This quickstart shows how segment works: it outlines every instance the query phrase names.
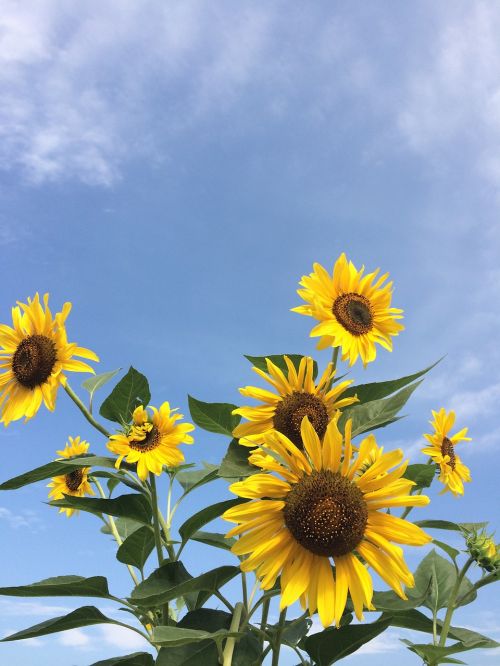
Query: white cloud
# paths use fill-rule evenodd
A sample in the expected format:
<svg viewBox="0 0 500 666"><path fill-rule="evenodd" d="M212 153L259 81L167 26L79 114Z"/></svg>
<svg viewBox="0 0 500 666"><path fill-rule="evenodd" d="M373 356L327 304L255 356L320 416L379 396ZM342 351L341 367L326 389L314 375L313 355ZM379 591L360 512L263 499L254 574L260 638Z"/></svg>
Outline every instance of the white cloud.
<svg viewBox="0 0 500 666"><path fill-rule="evenodd" d="M138 634L121 626L111 625L103 625L99 627L99 631L104 641L108 644L114 647L118 647L124 650L129 649L147 648L150 644Z"/></svg>
<svg viewBox="0 0 500 666"><path fill-rule="evenodd" d="M473 421L481 417L488 416L498 411L498 406L500 399L500 383L495 383L482 389L478 389L474 391L468 391L458 392L452 395L448 400L448 407L455 410L459 416L461 421L469 420Z"/></svg>
<svg viewBox="0 0 500 666"><path fill-rule="evenodd" d="M69 613L72 609L68 607L35 601L19 601L12 599L0 599L0 609L5 615L14 616L27 616L52 617Z"/></svg>
<svg viewBox="0 0 500 666"><path fill-rule="evenodd" d="M5 507L0 507L0 519L6 522L13 529L26 528L33 532L37 532L44 528L44 524L36 514L36 513L30 510L23 510L19 513L15 513Z"/></svg>
<svg viewBox="0 0 500 666"><path fill-rule="evenodd" d="M61 633L61 634L58 638L58 642L62 645L69 647L84 648L89 646L90 640L89 636L84 633L81 629L72 629Z"/></svg>

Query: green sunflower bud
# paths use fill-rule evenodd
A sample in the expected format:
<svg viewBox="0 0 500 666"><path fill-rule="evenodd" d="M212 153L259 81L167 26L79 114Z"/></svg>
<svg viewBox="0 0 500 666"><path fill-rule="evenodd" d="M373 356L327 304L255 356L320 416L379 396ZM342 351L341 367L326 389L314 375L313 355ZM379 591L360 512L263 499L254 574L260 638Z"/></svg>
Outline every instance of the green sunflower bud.
<svg viewBox="0 0 500 666"><path fill-rule="evenodd" d="M494 544L493 535L488 535L483 531L479 533L475 531L466 538L467 548L471 556L485 571L492 572L500 569L500 544Z"/></svg>

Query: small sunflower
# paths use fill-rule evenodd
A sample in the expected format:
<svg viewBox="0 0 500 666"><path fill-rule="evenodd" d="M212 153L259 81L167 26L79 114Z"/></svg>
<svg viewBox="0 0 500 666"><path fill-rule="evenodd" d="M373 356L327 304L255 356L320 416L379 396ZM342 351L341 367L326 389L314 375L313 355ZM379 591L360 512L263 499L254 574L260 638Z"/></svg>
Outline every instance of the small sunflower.
<svg viewBox="0 0 500 666"><path fill-rule="evenodd" d="M402 309L391 308L392 282L383 285L389 274L385 274L376 280L379 269L363 277L364 267L358 271L343 252L336 262L331 276L318 262L313 265L313 272L308 276L304 276L299 284L304 287L297 292L308 304L291 309L301 314L312 316L320 322L310 332L311 337L320 337L317 349L324 349L328 347L341 347L343 361L348 361L351 367L360 356L364 366L376 358L376 343L392 352L392 343L391 336L397 335L405 327L396 321L402 318Z"/></svg>
<svg viewBox="0 0 500 666"><path fill-rule="evenodd" d="M178 420L183 418L183 414L175 414L175 409L171 409L168 402L164 402L159 410L151 406L152 417L143 406L138 406L133 413L133 421L126 434L112 435L107 444L108 448L119 456L115 464L118 469L122 460L126 455L126 463L137 463L137 474L141 480L145 480L150 472L160 476L164 465L171 467L176 467L184 461L184 456L178 447L181 443L192 444L194 440L188 433L195 429L191 423L175 424Z"/></svg>
<svg viewBox="0 0 500 666"><path fill-rule="evenodd" d="M287 377L270 359L266 359L268 374L256 367L252 369L273 387L277 393L251 386L239 389L242 395L261 401L263 404L250 407L242 407L234 410L232 414L238 414L246 418L249 422L238 425L233 432L234 437L239 438L242 445L253 446L263 443L265 435L275 430L285 435L298 447L302 448L300 428L303 417L307 415L320 438L324 435L329 422L337 410L352 404L358 401L356 397L341 398L340 396L353 381L346 381L331 385L336 373L331 362L316 385L313 378L314 362L311 357L303 357L300 362L298 372L289 357L284 356L288 371Z"/></svg>
<svg viewBox="0 0 500 666"><path fill-rule="evenodd" d="M48 485L52 489L48 495L51 500L56 500L63 499L65 494L78 497L82 497L86 494L93 496L94 492L88 480L89 467L75 470L65 475L54 477ZM69 437L69 441L63 450L56 452L62 457L58 459L67 458L87 453L90 444L85 441L80 441L80 437ZM67 508L60 508L58 512L65 513L68 518L75 512L75 509Z"/></svg>
<svg viewBox="0 0 500 666"><path fill-rule="evenodd" d="M270 589L281 575L281 610L300 599L303 608L311 614L318 610L321 622L326 628L333 622L339 626L349 591L357 618L363 620L363 606L372 610L372 580L364 561L402 598L406 599L402 585L413 586L415 581L404 560L402 548L393 544L424 545L432 539L423 530L407 521L385 512L386 508L427 505L429 497L408 494L414 482L401 478L407 467L401 450L381 452L376 462L363 471L366 461L378 446L373 435L360 442L358 455L354 457L351 441L351 420L347 422L344 443L335 417L328 426L322 443L308 419L304 417L301 428L304 451L299 450L286 436L276 432L266 435L265 443L272 455L259 448L250 455L250 461L266 472L276 472L281 478L268 473L259 473L230 486L230 490L240 497L254 500L228 509L222 517L237 524L226 536L241 536L231 551L239 556L248 556L240 563L243 571L254 571L264 590Z"/></svg>
<svg viewBox="0 0 500 666"><path fill-rule="evenodd" d="M38 293L27 304L19 302L12 310L13 327L6 325L0 325L0 388L1 421L6 425L25 416L27 421L35 415L43 402L51 412L55 409L56 395L60 384L65 385L66 381L65 371L86 372L94 373L93 368L85 362L72 358L78 356L95 361L99 360L95 353L87 349L68 342L65 327L65 321L71 310L71 303L65 303L61 311L53 317L48 305L49 294L45 294L42 306Z"/></svg>
<svg viewBox="0 0 500 666"><path fill-rule="evenodd" d="M451 437L447 436L455 421L455 414L453 410L447 414L443 407L439 412L432 411L433 419L430 423L434 429L434 434L423 434L432 446L421 449L423 453L430 456L432 460L440 469L439 479L445 486L442 493L450 491L456 496L464 494L463 482L471 482L470 468L463 464L460 458L455 452L455 445L462 441L471 441L470 437L466 437L468 428L464 428Z"/></svg>

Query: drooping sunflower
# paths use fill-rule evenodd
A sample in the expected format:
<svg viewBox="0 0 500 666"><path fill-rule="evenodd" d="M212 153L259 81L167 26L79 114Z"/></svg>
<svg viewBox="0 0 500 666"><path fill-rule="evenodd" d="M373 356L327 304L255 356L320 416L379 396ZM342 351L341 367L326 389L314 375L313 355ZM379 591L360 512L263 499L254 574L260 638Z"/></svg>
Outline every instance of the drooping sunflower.
<svg viewBox="0 0 500 666"><path fill-rule="evenodd" d="M297 292L308 304L293 308L292 311L311 316L320 322L311 330L310 337L320 337L317 349L324 349L328 347L341 347L342 361L348 361L351 367L360 356L364 366L376 358L376 343L392 352L392 343L391 336L395 336L405 327L396 320L402 319L402 310L391 307L392 291L392 282L384 283L388 277L387 273L377 279L379 269L363 277L364 266L358 271L343 252L336 262L331 276L318 262L313 265L313 272L308 276L303 276L299 284L304 287Z"/></svg>
<svg viewBox="0 0 500 666"><path fill-rule="evenodd" d="M462 441L471 441L471 438L467 437L468 428L464 428L449 438L448 434L455 422L455 412L451 411L447 414L445 409L441 408L439 412L432 411L433 419L430 423L435 433L423 435L431 445L421 450L427 455L439 466L440 472L439 479L445 486L441 493L450 491L456 496L464 494L463 482L471 482L471 476L469 468L463 464L460 458L455 452L455 445Z"/></svg>
<svg viewBox="0 0 500 666"><path fill-rule="evenodd" d="M133 413L133 421L126 434L122 433L111 436L107 444L108 448L119 456L115 464L118 469L124 456L127 463L137 463L137 475L144 481L150 472L160 476L164 465L171 467L176 467L184 461L184 455L178 447L181 443L192 444L194 440L188 433L195 429L191 423L175 423L183 418L182 414L175 413L176 409L171 409L168 402L164 402L159 409L148 407L153 411L151 416L143 406L138 406Z"/></svg>
<svg viewBox="0 0 500 666"><path fill-rule="evenodd" d="M429 497L408 494L413 482L402 478L407 466L401 450L380 453L376 462L366 467L365 462L378 446L373 435L366 438L360 443L358 456L353 456L350 420L346 425L344 443L335 418L329 423L322 443L308 419L304 417L301 428L304 451L299 450L287 437L275 431L265 436L265 443L271 453L258 449L250 455L250 461L266 472L276 472L281 478L269 473L258 473L229 487L232 492L251 501L231 508L223 514L224 519L238 524L226 536L241 536L231 550L238 556L248 556L240 563L243 571L254 571L264 590L270 589L281 574L281 610L299 599L302 605L311 614L318 610L321 622L326 627L333 622L339 626L349 590L357 618L363 620L363 608L372 609L372 579L361 557L401 598L406 599L402 585L413 586L415 581L404 560L402 548L393 544L424 545L432 538L412 523L385 512L386 508L427 505Z"/></svg>
<svg viewBox="0 0 500 666"><path fill-rule="evenodd" d="M71 303L66 302L61 311L53 317L48 305L49 295L45 293L42 306L37 292L33 299L29 298L27 304L19 302L12 310L13 327L0 324L0 390L1 420L6 426L12 421L25 417L27 421L35 415L43 402L50 411L54 411L58 387L66 383L65 371L86 372L94 373L93 367L73 357L77 356L99 362L96 353L68 342L65 326L65 322L71 310Z"/></svg>
<svg viewBox="0 0 500 666"><path fill-rule="evenodd" d="M63 499L65 494L78 497L82 497L87 494L92 496L94 492L88 480L88 473L91 468L88 467L75 470L67 474L54 477L48 485L52 489L48 495L51 500ZM56 452L63 458L70 458L74 456L87 453L89 447L89 443L80 440L80 437L70 438L64 449ZM75 509L69 508L60 508L58 512L65 513L68 518L75 513Z"/></svg>
<svg viewBox="0 0 500 666"><path fill-rule="evenodd" d="M313 378L314 362L311 357L303 357L300 362L298 372L289 357L284 356L288 371L287 377L270 359L266 359L268 374L256 367L252 369L273 387L277 393L251 386L240 388L240 394L258 400L264 403L256 406L240 407L232 412L248 419L247 423L239 424L233 432L234 437L239 438L242 445L253 446L263 443L265 435L275 430L285 435L298 447L302 448L300 427L303 418L306 414L319 436L323 437L329 422L337 410L357 402L357 397L341 397L342 393L352 384L351 380L331 384L336 372L330 362L316 385Z"/></svg>

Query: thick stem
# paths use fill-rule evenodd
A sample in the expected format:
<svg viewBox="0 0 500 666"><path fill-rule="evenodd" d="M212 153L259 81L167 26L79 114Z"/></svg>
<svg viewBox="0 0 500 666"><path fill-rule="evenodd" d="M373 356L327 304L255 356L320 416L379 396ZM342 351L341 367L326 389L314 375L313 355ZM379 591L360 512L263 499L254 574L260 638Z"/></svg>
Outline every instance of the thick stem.
<svg viewBox="0 0 500 666"><path fill-rule="evenodd" d="M450 594L447 611L445 617L441 631L439 643L441 647L445 646L447 636L450 628L452 616L455 609L455 604L462 581L468 569L474 561L473 558L469 558L458 575L455 585Z"/></svg>
<svg viewBox="0 0 500 666"><path fill-rule="evenodd" d="M227 639L223 655L223 666L231 666L233 653L236 640L233 636ZM243 602L238 602L235 606L229 632L237 632L239 628L240 621L243 608Z"/></svg>
<svg viewBox="0 0 500 666"><path fill-rule="evenodd" d="M279 656L281 645L281 638L284 627L286 616L287 609L285 608L280 614L278 626L272 648L273 650L272 666L279 666Z"/></svg>
<svg viewBox="0 0 500 666"><path fill-rule="evenodd" d="M90 423L100 432L109 439L110 434L101 424L97 422L89 411L80 399L76 394L71 388L68 382L64 383L64 388L66 392L80 410L89 423Z"/></svg>
<svg viewBox="0 0 500 666"><path fill-rule="evenodd" d="M270 598L266 598L263 603L262 613L261 620L260 628L262 632L266 633L267 621L269 612L270 604ZM263 638L261 641L261 648L263 648Z"/></svg>
<svg viewBox="0 0 500 666"><path fill-rule="evenodd" d="M150 473L150 485L152 498L153 518L153 523L156 551L157 551L158 563L161 567L164 561L161 538L159 520L159 510L155 476L153 473Z"/></svg>
<svg viewBox="0 0 500 666"><path fill-rule="evenodd" d="M332 355L332 362L333 370L336 370L338 360L339 350L340 349L338 346L334 348Z"/></svg>

